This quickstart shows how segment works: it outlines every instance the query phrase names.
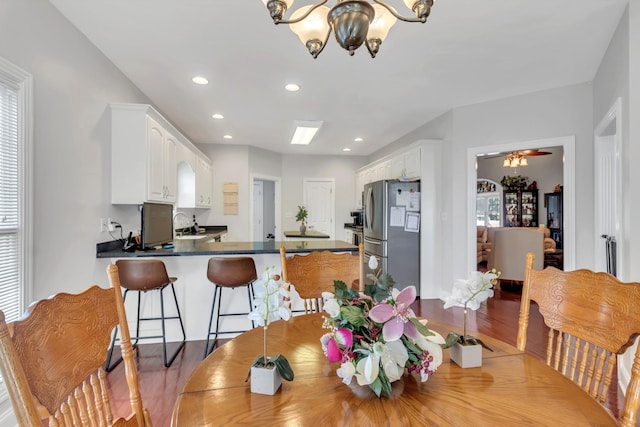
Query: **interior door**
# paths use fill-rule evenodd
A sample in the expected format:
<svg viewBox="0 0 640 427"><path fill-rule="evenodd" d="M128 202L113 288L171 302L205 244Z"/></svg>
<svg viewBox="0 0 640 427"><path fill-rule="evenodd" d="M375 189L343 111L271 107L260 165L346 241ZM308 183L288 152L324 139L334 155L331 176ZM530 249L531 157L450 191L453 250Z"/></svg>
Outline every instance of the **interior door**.
<svg viewBox="0 0 640 427"><path fill-rule="evenodd" d="M253 186L253 209L254 207L253 216L254 220L253 229L253 241L262 241L266 240L264 233L263 220L263 207L264 203L263 198L264 191L263 190L263 181L254 181Z"/></svg>
<svg viewBox="0 0 640 427"><path fill-rule="evenodd" d="M335 183L334 179L328 178L320 178L316 179L308 178L304 178L304 184L303 203L309 213L307 220L307 228L329 235L331 240L335 239L334 221L335 213L335 205L334 192Z"/></svg>

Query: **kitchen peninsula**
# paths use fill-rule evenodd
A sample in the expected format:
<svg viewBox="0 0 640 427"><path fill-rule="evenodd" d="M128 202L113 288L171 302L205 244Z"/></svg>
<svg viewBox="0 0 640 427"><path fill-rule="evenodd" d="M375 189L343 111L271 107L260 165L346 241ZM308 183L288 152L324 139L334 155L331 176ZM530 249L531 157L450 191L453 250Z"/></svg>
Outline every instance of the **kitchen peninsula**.
<svg viewBox="0 0 640 427"><path fill-rule="evenodd" d="M169 275L179 279L174 284L187 337L190 341L207 339L207 328L213 295L213 285L207 279L207 268L209 257L251 256L254 260L259 278L267 267L273 267L277 273L281 271L281 266L279 250L281 246L285 246L287 254L304 253L326 250L334 252L358 252L357 246L339 240L313 239L300 241L224 242L216 242L209 238L199 239L175 239L173 248L144 251L124 252L119 241L100 243L96 246L98 262L103 261L100 267L106 269L108 264L122 258L162 257ZM233 289L224 289L222 312L248 312L248 305L246 287ZM157 292L143 292L141 296L142 317L157 317L160 309ZM222 318L219 330L248 330L253 326L246 316L230 316ZM177 321L168 321L166 325L168 341L179 341L182 335ZM160 322L142 322L141 327L141 335L160 335ZM128 297L125 304L130 325L135 323L137 297ZM171 310L170 303L165 309Z"/></svg>

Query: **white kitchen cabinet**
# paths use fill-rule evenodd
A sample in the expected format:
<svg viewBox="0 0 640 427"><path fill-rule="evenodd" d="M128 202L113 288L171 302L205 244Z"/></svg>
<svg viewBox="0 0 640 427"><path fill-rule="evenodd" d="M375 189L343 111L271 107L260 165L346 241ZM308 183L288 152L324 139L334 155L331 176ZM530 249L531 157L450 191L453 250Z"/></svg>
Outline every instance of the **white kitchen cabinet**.
<svg viewBox="0 0 640 427"><path fill-rule="evenodd" d="M192 152L209 161L203 154L152 107L145 104L110 104L112 136L111 147L111 203L116 204L140 204L146 201L159 202L175 204L178 199L178 185L177 174L179 157L181 162L193 157L187 153Z"/></svg>
<svg viewBox="0 0 640 427"><path fill-rule="evenodd" d="M198 157L197 160L195 186L196 184L196 207L212 207L212 171L210 162L206 159L202 157Z"/></svg>
<svg viewBox="0 0 640 427"><path fill-rule="evenodd" d="M151 201L171 203L175 203L176 199L176 190L177 186L176 175L177 166L176 161L176 149L177 143L176 138L161 126L157 121L150 117L147 117L148 153L148 172L147 183L148 187L147 200Z"/></svg>
<svg viewBox="0 0 640 427"><path fill-rule="evenodd" d="M353 230L349 229L345 229L344 232L344 236L343 240L348 243L352 243L353 241Z"/></svg>
<svg viewBox="0 0 640 427"><path fill-rule="evenodd" d="M391 179L395 179L403 177L406 178L419 178L421 174L421 147L415 147L407 151L396 155L390 160L391 164Z"/></svg>

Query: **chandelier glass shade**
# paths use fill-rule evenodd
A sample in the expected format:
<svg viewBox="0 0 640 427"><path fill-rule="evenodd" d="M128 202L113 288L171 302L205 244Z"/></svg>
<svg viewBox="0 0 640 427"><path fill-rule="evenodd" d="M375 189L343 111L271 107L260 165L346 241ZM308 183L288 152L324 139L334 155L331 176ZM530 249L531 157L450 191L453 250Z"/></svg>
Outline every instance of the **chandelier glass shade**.
<svg viewBox="0 0 640 427"><path fill-rule="evenodd" d="M507 154L503 162L503 167L507 167L516 168L522 166L528 166L528 161L525 155L517 152L512 152Z"/></svg>
<svg viewBox="0 0 640 427"><path fill-rule="evenodd" d="M326 45L332 31L339 45L353 55L358 48L364 44L373 59L376 55L382 43L397 20L408 22L426 22L435 0L403 0L406 6L414 13L415 17L406 17L401 15L391 6L380 0L334 0L335 4L331 8L324 5L330 0L321 0L314 4L303 6L292 12L289 19L284 19L284 15L291 7L295 0L262 0L266 6L275 24L288 24L290 28L307 48L311 55L315 58L320 54Z"/></svg>

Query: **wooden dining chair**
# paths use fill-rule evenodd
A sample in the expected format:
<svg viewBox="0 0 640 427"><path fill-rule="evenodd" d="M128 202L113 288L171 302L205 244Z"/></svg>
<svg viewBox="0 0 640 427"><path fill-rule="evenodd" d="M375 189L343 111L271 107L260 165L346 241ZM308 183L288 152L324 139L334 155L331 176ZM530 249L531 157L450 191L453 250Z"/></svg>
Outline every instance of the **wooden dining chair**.
<svg viewBox="0 0 640 427"><path fill-rule="evenodd" d="M547 342L546 363L573 381L602 404L607 402L610 386L618 387L611 383L618 356L625 352L640 334L640 310L636 307L640 297L640 283L623 283L607 273L590 271L585 269L567 272L551 267L541 270L534 270L534 254L527 253L525 276L522 294L517 341L518 350L525 351L526 347L530 302L535 300L546 325L550 328ZM622 411L619 421L621 426L635 426L637 413L640 403L640 347L635 353Z"/></svg>
<svg viewBox="0 0 640 427"><path fill-rule="evenodd" d="M143 408L119 280L116 265L110 264L107 270L111 287L107 289L93 285L79 294L60 293L32 304L21 318L8 324L0 310L0 368L11 399L19 426L57 426L151 426L149 413ZM130 414L123 418L114 419L104 367L112 332L116 325L120 325L121 343L126 380L129 387Z"/></svg>
<svg viewBox="0 0 640 427"><path fill-rule="evenodd" d="M298 254L288 257L284 245L280 249L282 276L283 282L293 284L303 302L305 313L319 312L323 310L321 293L325 291L334 292L334 280L342 280L347 286L351 286L356 282L359 290L364 291L364 245L360 244L357 256L347 253L338 253L327 251L313 251L308 254Z"/></svg>

